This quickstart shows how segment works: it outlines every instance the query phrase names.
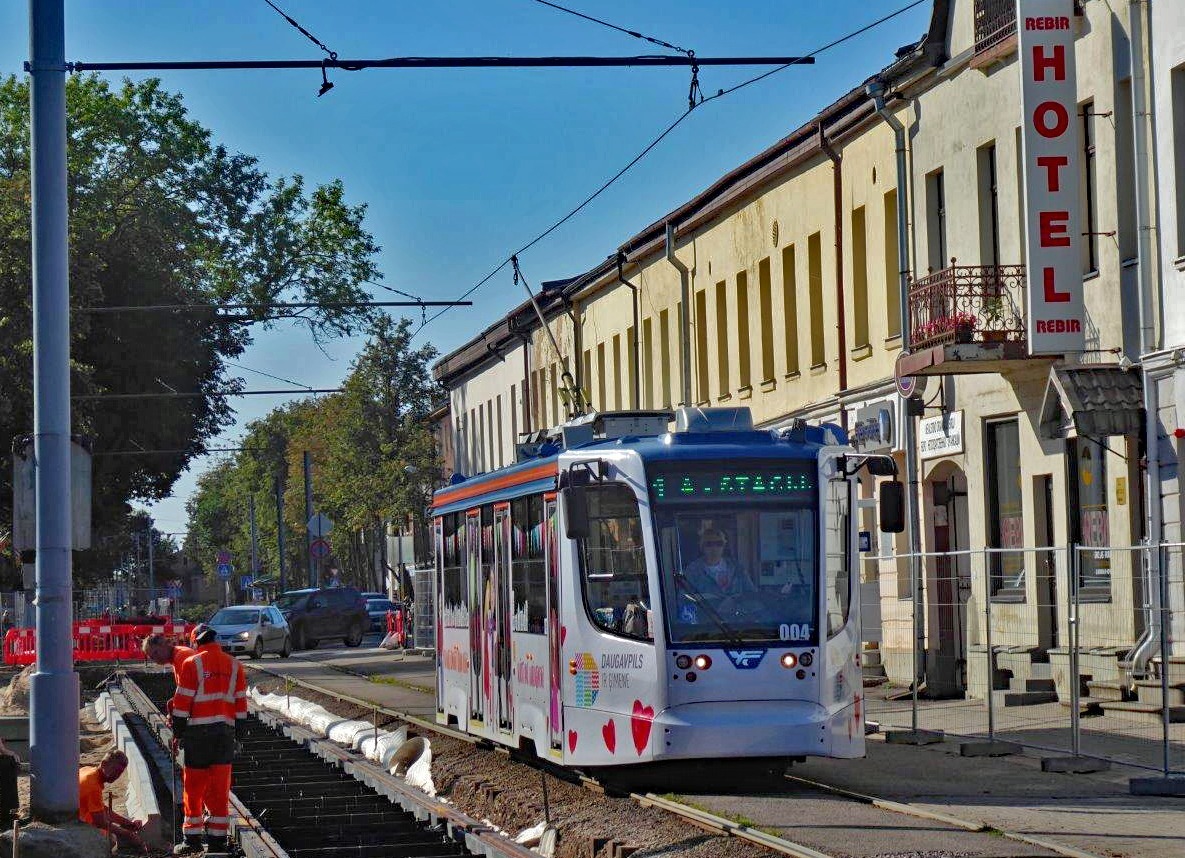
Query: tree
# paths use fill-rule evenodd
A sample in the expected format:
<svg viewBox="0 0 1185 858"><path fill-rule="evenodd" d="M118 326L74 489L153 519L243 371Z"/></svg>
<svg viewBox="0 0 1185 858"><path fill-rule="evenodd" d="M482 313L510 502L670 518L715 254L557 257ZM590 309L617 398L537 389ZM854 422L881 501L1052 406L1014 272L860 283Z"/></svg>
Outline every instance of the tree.
<svg viewBox="0 0 1185 858"><path fill-rule="evenodd" d="M351 333L374 318L368 309L344 306L368 299L361 283L380 277L373 259L379 249L363 225L365 206L349 204L340 181L307 190L302 177L272 179L250 155L231 152L188 114L180 96L165 91L156 79L113 86L95 76L80 76L67 82L72 364L72 392L77 395L179 392L198 396L163 399L75 399L73 414L74 431L94 438L94 525L99 538L127 528L130 499L153 500L167 495L179 474L233 415L228 395L239 388L225 365L250 343L250 326L292 319L307 326L315 339ZM12 76L0 82L0 382L6 394L0 401L0 438L32 431L31 269L28 86ZM94 313L103 307L208 304L211 309ZM99 548L75 563L80 570L109 569L117 556ZM10 520L11 476L0 468L0 522ZM314 309L291 311L276 306L287 301L317 304ZM138 450L167 452L126 455Z"/></svg>
<svg viewBox="0 0 1185 858"><path fill-rule="evenodd" d="M439 472L438 453L425 419L440 400L441 390L431 379L430 366L437 353L430 344L413 349L411 322L379 316L372 325L367 342L337 394L290 404L249 425L240 453L203 476L189 504L189 545L195 557L213 557L218 550L228 550L242 563L249 549L248 498L254 496L261 558L269 576L277 570L274 482L279 477L285 492L285 524L289 548L285 559L292 583L306 581L308 563L306 547L302 465L303 451L309 451L314 461L314 505L337 523L331 537L335 561L348 580L367 588L382 585L375 569L374 553L388 521L425 523L428 492Z"/></svg>

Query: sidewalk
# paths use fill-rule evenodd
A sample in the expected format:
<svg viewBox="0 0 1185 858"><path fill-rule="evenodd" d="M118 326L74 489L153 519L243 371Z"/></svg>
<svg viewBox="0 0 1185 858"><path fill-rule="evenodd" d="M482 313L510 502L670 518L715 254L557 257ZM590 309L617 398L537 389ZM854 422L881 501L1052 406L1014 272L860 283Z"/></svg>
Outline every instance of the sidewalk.
<svg viewBox="0 0 1185 858"><path fill-rule="evenodd" d="M1176 858L1185 855L1185 799L1130 796L1127 778L1148 773L1117 766L1109 772L1086 775L1042 773L1039 756L1027 755L993 758L961 758L957 742L947 742L921 747L888 745L879 737L870 735L865 760L811 759L792 768L789 774L870 796L888 799L1001 830L1032 836L1109 858Z"/></svg>

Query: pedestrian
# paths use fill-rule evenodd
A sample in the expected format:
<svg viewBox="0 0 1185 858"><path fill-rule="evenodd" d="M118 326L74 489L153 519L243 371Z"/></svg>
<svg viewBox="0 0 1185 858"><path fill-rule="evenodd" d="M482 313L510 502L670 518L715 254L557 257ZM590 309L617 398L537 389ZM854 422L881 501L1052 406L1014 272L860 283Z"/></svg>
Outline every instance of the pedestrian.
<svg viewBox="0 0 1185 858"><path fill-rule="evenodd" d="M122 776L128 765L128 758L123 751L116 749L107 753L99 765L81 768L79 774L79 817L83 822L105 830L148 852L139 834L145 824L139 820L131 820L107 808L103 798L104 786L114 783Z"/></svg>
<svg viewBox="0 0 1185 858"><path fill-rule="evenodd" d="M184 753L183 782L183 842L175 847L174 854L187 855L201 851L203 832L207 853L226 853L228 848L229 803L232 775L231 765L246 724L247 706L245 674L238 660L224 652L215 641L216 631L202 623L193 632L194 655L185 660L181 668L173 709L173 729Z"/></svg>

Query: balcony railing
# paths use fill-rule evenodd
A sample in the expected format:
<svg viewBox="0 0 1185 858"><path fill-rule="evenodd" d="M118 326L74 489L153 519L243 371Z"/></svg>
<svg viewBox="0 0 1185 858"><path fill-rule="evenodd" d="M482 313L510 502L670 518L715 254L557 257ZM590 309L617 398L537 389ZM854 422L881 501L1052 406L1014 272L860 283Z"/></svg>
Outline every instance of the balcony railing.
<svg viewBox="0 0 1185 858"><path fill-rule="evenodd" d="M952 259L952 266L915 281L910 287L909 298L911 345L915 348L924 348L951 343L979 343L1024 342L1026 338L1025 307L1026 268L1022 265L998 266L957 266Z"/></svg>
<svg viewBox="0 0 1185 858"><path fill-rule="evenodd" d="M975 53L980 53L1002 42L1016 33L1016 0L975 0L974 13L975 37Z"/></svg>

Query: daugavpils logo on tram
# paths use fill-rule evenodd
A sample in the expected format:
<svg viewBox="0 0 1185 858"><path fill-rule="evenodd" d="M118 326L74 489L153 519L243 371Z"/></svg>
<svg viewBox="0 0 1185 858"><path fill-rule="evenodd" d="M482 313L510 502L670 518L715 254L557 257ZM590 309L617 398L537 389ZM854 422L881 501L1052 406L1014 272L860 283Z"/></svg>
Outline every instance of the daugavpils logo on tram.
<svg viewBox="0 0 1185 858"><path fill-rule="evenodd" d="M744 670L755 669L761 662L766 650L758 649L750 650L724 650L727 656L737 669Z"/></svg>
<svg viewBox="0 0 1185 858"><path fill-rule="evenodd" d="M578 652L573 660L575 671L575 705L582 707L590 707L595 703L601 687L600 674L597 659L592 653Z"/></svg>

